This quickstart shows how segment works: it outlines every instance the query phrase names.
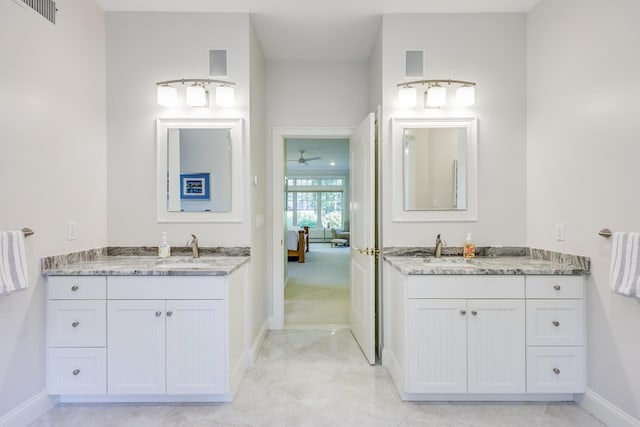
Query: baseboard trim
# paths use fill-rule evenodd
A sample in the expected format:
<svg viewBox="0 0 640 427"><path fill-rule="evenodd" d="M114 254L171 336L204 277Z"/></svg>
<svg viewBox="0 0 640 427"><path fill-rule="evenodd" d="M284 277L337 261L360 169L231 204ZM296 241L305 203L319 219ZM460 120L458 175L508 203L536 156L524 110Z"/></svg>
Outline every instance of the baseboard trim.
<svg viewBox="0 0 640 427"><path fill-rule="evenodd" d="M587 388L584 394L576 395L575 401L586 410L608 426L627 427L640 427L640 421L624 411L609 401L592 390Z"/></svg>
<svg viewBox="0 0 640 427"><path fill-rule="evenodd" d="M253 366L256 361L264 341L266 338L269 328L269 321L270 320L266 319L259 331L248 353L248 359L249 367Z"/></svg>
<svg viewBox="0 0 640 427"><path fill-rule="evenodd" d="M44 414L58 403L57 397L49 395L45 389L0 418L0 427L23 427L31 423Z"/></svg>

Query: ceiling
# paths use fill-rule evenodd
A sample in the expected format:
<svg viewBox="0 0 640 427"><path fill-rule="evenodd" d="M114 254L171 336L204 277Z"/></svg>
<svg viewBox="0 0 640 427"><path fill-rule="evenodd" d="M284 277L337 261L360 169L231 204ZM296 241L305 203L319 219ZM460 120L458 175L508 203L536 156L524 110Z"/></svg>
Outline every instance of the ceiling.
<svg viewBox="0 0 640 427"><path fill-rule="evenodd" d="M287 174L301 174L299 173L312 174L315 172L344 172L348 173L349 167L349 139L329 139L307 138L286 138L286 146ZM321 157L321 159L308 162L307 165L301 164L296 161L290 161L300 159L300 150L304 150L304 158ZM329 165L332 162L336 164L333 166Z"/></svg>
<svg viewBox="0 0 640 427"><path fill-rule="evenodd" d="M267 60L320 60L349 61L366 59L371 51L380 23L382 14L403 13L481 13L504 12L528 12L539 0L326 0L314 2L307 0L95 0L106 11L154 11L177 12L231 12L250 13Z"/></svg>

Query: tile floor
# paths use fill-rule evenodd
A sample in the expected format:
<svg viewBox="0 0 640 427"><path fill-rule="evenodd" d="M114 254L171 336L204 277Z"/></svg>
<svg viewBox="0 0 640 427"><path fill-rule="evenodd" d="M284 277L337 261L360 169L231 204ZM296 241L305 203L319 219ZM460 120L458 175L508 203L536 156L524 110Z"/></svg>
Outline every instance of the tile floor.
<svg viewBox="0 0 640 427"><path fill-rule="evenodd" d="M570 403L412 403L400 401L387 370L379 365L371 366L366 363L349 330L287 330L270 332L256 363L246 374L233 402L222 404L61 404L31 424L32 427L59 426L69 427L162 426L219 426L338 427L347 426L370 427L447 426L603 426L600 422L577 405Z"/></svg>

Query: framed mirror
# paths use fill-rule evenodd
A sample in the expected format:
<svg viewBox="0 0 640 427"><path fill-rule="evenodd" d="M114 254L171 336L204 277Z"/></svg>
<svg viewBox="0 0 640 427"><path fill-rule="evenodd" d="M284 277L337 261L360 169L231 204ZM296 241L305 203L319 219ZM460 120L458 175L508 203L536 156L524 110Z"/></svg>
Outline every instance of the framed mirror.
<svg viewBox="0 0 640 427"><path fill-rule="evenodd" d="M403 118L393 120L392 128L393 134L393 222L445 221L477 221L477 118Z"/></svg>
<svg viewBox="0 0 640 427"><path fill-rule="evenodd" d="M157 119L157 222L243 222L244 195L249 193L245 189L244 175L247 169L243 134L242 119Z"/></svg>

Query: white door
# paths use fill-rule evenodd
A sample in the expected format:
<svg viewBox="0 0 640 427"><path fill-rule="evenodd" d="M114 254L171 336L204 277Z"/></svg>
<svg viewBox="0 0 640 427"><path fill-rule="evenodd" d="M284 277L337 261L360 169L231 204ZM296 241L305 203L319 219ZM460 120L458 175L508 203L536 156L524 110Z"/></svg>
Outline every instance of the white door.
<svg viewBox="0 0 640 427"><path fill-rule="evenodd" d="M225 331L224 300L168 300L166 313L167 389L167 394L205 394L222 393L226 390L225 337Z"/></svg>
<svg viewBox="0 0 640 427"><path fill-rule="evenodd" d="M523 300L468 300L468 307L468 389L468 393L525 393L525 305Z"/></svg>
<svg viewBox="0 0 640 427"><path fill-rule="evenodd" d="M460 299L443 300L435 299L408 299L407 326L407 363L405 380L407 393L465 393L467 389L467 319L466 300Z"/></svg>
<svg viewBox="0 0 640 427"><path fill-rule="evenodd" d="M162 394L166 393L165 382L165 300L110 300L107 305L108 339L108 394Z"/></svg>
<svg viewBox="0 0 640 427"><path fill-rule="evenodd" d="M351 196L350 219L351 223L350 250L351 263L350 274L350 298L351 302L350 317L350 326L353 334L369 363L375 364L375 252L376 246L375 235L375 115L371 112L357 128L350 138L351 186Z"/></svg>

